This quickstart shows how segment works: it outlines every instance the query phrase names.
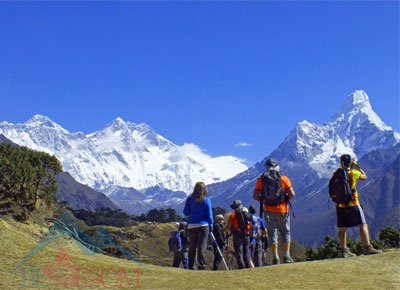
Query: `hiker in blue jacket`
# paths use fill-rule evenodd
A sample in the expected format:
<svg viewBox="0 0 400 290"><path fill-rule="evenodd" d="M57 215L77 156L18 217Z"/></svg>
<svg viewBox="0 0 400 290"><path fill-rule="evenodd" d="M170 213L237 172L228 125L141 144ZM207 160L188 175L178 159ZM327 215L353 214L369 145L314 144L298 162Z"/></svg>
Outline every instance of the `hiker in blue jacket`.
<svg viewBox="0 0 400 290"><path fill-rule="evenodd" d="M202 270L206 269L205 253L209 234L213 229L213 218L211 202L210 198L207 197L208 192L204 182L197 182L191 195L187 198L183 212L185 216L189 216L187 230L188 228L189 248L189 269L194 269L194 263L197 251L197 269Z"/></svg>
<svg viewBox="0 0 400 290"><path fill-rule="evenodd" d="M261 267L262 265L262 259L264 251L263 244L263 237L265 237L266 233L266 228L264 220L257 216L256 213L256 208L252 205L250 205L248 209L250 214L252 215L253 223L253 225L250 240L250 246L251 256L255 267Z"/></svg>
<svg viewBox="0 0 400 290"><path fill-rule="evenodd" d="M189 244L188 239L186 233L186 229L187 223L185 222L181 222L177 224L178 226L178 231L179 233L182 246L181 249L174 251L174 257L172 267L174 267L179 268L181 261L182 263L184 268L188 270L188 248Z"/></svg>

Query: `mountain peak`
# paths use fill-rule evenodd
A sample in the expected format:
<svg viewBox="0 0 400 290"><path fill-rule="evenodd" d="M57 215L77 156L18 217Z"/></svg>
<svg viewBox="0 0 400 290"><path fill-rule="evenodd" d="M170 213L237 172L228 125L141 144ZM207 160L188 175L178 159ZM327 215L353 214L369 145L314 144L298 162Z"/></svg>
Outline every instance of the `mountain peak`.
<svg viewBox="0 0 400 290"><path fill-rule="evenodd" d="M342 107L341 110L342 113L347 112L353 111L356 109L360 110L364 110L372 111L372 109L369 98L366 92L362 90L357 90L355 91L349 95Z"/></svg>
<svg viewBox="0 0 400 290"><path fill-rule="evenodd" d="M29 119L26 123L39 122L52 122L52 120L46 116L38 114L35 115Z"/></svg>
<svg viewBox="0 0 400 290"><path fill-rule="evenodd" d="M125 123L125 122L121 117L117 117L113 122L114 123Z"/></svg>
<svg viewBox="0 0 400 290"><path fill-rule="evenodd" d="M35 115L24 123L24 125L31 127L35 127L39 126L57 129L57 130L61 130L67 132L67 131L60 126L49 118L49 117L43 115L37 114Z"/></svg>
<svg viewBox="0 0 400 290"><path fill-rule="evenodd" d="M369 99L369 98L365 91L361 90L357 90L348 96L353 100L353 104L369 104L370 106Z"/></svg>
<svg viewBox="0 0 400 290"><path fill-rule="evenodd" d="M344 120L347 123L351 121L354 122L354 118L358 118L360 122L363 120L368 120L379 128L384 131L391 130L391 127L384 124L384 123L372 108L369 98L366 92L362 90L356 90L348 96L346 100L337 113L332 117L332 121L336 123L342 123Z"/></svg>

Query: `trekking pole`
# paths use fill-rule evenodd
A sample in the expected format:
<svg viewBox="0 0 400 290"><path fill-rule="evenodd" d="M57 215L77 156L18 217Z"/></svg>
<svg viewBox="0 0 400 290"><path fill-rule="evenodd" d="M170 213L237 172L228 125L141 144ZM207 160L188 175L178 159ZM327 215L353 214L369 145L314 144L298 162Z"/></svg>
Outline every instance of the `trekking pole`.
<svg viewBox="0 0 400 290"><path fill-rule="evenodd" d="M212 231L211 233L210 233L213 240L217 248L218 252L220 255L227 270L229 270L229 269L227 265L223 255L218 245L214 235Z"/></svg>

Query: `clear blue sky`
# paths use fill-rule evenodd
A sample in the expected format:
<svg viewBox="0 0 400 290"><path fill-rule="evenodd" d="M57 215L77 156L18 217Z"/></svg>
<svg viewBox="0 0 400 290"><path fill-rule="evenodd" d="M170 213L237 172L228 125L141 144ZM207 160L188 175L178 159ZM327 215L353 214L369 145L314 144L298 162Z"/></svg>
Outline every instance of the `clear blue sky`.
<svg viewBox="0 0 400 290"><path fill-rule="evenodd" d="M181 2L0 2L0 119L15 123L24 122L36 113L46 115L71 132L80 131L87 133L100 129L117 117L136 123L145 122L166 138L179 145L188 142L197 144L212 156L231 154L247 159L249 165L263 158L279 145L299 121L306 120L326 124L350 93L357 89L364 89L370 97L373 108L386 123L399 132L399 3L378 1L294 2ZM234 147L239 141L253 144L248 147Z"/></svg>

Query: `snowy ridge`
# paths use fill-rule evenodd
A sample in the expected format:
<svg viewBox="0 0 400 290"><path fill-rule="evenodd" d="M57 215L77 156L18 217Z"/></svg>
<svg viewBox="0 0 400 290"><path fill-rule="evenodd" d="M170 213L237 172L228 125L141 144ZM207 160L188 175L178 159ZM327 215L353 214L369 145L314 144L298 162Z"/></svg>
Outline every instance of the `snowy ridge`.
<svg viewBox="0 0 400 290"><path fill-rule="evenodd" d="M399 143L400 139L399 133L393 131L393 129L385 124L373 110L370 103L368 95L363 90L357 90L348 97L338 113L333 116L332 121L327 124L321 125L314 124L307 121L301 121L284 142L285 143L295 142L297 154L303 158L308 164L312 168L317 172L319 176L329 176L336 165L338 156L342 154L347 153L359 158L372 150L386 148Z"/></svg>
<svg viewBox="0 0 400 290"><path fill-rule="evenodd" d="M144 189L156 186L171 190L190 193L196 181L211 183L225 180L247 169L241 160L232 156L210 157L194 144L176 145L157 133L145 124L136 124L117 118L110 124L100 130L87 135L80 132L74 133L69 132L45 116L37 115L22 124L15 124L4 122L0 123L0 132L15 143L56 155L62 163L64 170L68 172L78 181L101 191L114 186L139 189Z"/></svg>

